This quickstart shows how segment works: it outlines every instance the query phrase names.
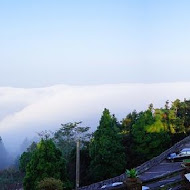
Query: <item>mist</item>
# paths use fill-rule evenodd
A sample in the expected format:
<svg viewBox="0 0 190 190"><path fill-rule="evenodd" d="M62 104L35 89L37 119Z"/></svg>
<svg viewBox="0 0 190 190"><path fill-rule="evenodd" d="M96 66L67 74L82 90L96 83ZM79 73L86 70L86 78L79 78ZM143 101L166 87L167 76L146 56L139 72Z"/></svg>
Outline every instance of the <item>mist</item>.
<svg viewBox="0 0 190 190"><path fill-rule="evenodd" d="M190 83L168 83L146 84L113 84L99 85L83 86L59 85L43 88L23 88L1 87L0 90L0 105L1 109L0 118L0 135L2 138L5 146L8 151L13 153L18 152L20 146L26 137L32 139L36 137L38 132L45 130L50 130L54 131L60 128L61 123L64 123L78 121L82 121L84 126L90 126L92 131L96 129L103 110L105 108L107 108L120 120L135 109L139 111L145 110L151 102L156 107L163 107L166 100L172 101L176 99L184 100L184 98L190 99Z"/></svg>

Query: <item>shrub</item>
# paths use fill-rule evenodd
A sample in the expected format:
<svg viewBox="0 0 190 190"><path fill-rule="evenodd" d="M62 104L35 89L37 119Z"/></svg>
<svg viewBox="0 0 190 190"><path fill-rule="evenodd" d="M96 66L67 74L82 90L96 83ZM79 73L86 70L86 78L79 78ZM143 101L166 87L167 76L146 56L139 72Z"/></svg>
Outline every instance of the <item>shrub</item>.
<svg viewBox="0 0 190 190"><path fill-rule="evenodd" d="M61 180L58 180L54 178L46 178L42 180L38 183L38 187L37 185L38 190L63 190L63 182L62 184Z"/></svg>

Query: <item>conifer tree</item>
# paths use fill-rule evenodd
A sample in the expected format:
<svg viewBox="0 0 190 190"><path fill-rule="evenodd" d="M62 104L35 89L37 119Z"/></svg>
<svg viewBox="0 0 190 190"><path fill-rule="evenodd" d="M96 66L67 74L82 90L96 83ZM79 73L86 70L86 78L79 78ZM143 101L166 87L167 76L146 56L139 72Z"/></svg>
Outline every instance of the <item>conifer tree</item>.
<svg viewBox="0 0 190 190"><path fill-rule="evenodd" d="M27 149L25 152L23 152L19 159L19 167L20 171L25 173L26 172L26 168L31 159L33 154L37 147L37 145L34 141Z"/></svg>
<svg viewBox="0 0 190 190"><path fill-rule="evenodd" d="M94 132L93 137L90 144L90 155L91 159L90 170L92 177L94 181L98 181L109 178L113 177L120 174L125 170L126 160L124 150L124 148L122 144L122 137L120 133L120 131L117 120L116 120L115 116L111 116L111 115L108 109L104 109L99 125L96 131Z"/></svg>
<svg viewBox="0 0 190 190"><path fill-rule="evenodd" d="M63 159L61 151L57 149L55 145L51 139L45 139L47 140L42 139L40 143L37 145L37 149L34 152L32 156L31 160L27 166L26 171L26 175L24 179L24 189L27 190L36 190L37 188L38 183L42 180L46 178L52 178L59 179L63 181L65 185L69 182L67 180L66 173L65 160Z"/></svg>

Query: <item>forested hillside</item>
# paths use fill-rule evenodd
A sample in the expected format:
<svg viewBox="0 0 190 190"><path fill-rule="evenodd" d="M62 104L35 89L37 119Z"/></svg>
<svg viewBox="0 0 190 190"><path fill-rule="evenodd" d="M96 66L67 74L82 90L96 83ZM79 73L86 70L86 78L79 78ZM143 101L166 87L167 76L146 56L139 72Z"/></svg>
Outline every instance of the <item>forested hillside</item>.
<svg viewBox="0 0 190 190"><path fill-rule="evenodd" d="M74 187L75 179L76 145L77 140L81 141L80 150L81 155L80 158L80 186L87 185L91 183L109 178L119 175L124 172L126 168L130 168L135 167L144 162L158 155L178 141L182 139L190 133L190 101L185 100L185 101L176 100L173 102L166 101L165 105L161 108L154 108L153 104L150 104L146 111L139 112L133 111L120 121L107 109L104 109L98 127L91 135L89 127L84 127L81 122L62 124L60 129L54 132L44 132L40 134L41 139L40 143L33 142L19 158L19 172L24 175L24 185L25 189L36 189L39 184L43 184L47 182L56 183L52 178L62 181L65 189L70 189ZM1 141L0 150L2 154L0 158L5 168L6 164L6 158L7 154ZM41 178L37 175L36 167L40 173ZM62 170L59 170L61 166ZM44 183L43 179L46 179Z"/></svg>

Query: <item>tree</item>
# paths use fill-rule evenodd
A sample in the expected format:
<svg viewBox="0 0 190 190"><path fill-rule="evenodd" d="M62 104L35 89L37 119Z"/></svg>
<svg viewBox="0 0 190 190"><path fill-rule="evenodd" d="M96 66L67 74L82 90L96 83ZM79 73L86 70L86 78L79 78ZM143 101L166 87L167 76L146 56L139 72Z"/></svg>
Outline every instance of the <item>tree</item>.
<svg viewBox="0 0 190 190"><path fill-rule="evenodd" d="M80 141L80 177L81 185L85 185L89 183L89 174L88 176L89 168L89 164L90 160L89 155L89 139L91 138L91 134L89 132L89 127L85 127L81 126L81 122L75 122L73 123L61 124L62 126L54 135L54 141L56 145L62 152L66 160L67 172L70 180L74 183L75 183L76 175L76 171L75 173L76 167L76 142L78 138Z"/></svg>
<svg viewBox="0 0 190 190"><path fill-rule="evenodd" d="M122 127L123 141L123 145L125 148L125 152L127 160L126 163L127 163L127 167L130 168L136 167L136 164L132 161L134 160L133 157L133 153L134 151L131 146L133 141L132 134L132 130L133 126L136 122L137 121L139 116L142 113L137 113L135 109L133 112L128 114L122 121Z"/></svg>
<svg viewBox="0 0 190 190"><path fill-rule="evenodd" d="M148 109L153 113L154 111L154 107L152 103L150 104Z"/></svg>
<svg viewBox="0 0 190 190"><path fill-rule="evenodd" d="M190 132L190 100L185 100L184 102L180 102L177 107L177 117L181 119L183 122L185 130L185 131L188 135Z"/></svg>
<svg viewBox="0 0 190 190"><path fill-rule="evenodd" d="M89 155L89 147L87 146L85 146L80 148L80 186L85 186L90 184L91 182L90 176L89 173L90 158ZM68 163L67 164L69 179L74 183L75 183L76 177L76 146L71 153L69 159Z"/></svg>
<svg viewBox="0 0 190 190"><path fill-rule="evenodd" d="M122 173L125 169L126 163L126 159L123 145L122 144L122 136L120 132L119 126L117 124L115 117L111 116L111 115L108 109L104 109L99 125L97 129L94 133L90 143L90 150L89 148L91 160L90 167L90 172L93 179L95 181L103 180L104 179L113 177Z"/></svg>
<svg viewBox="0 0 190 190"><path fill-rule="evenodd" d="M8 165L9 160L8 159L8 154L5 148L1 137L0 138L0 169L5 169Z"/></svg>
<svg viewBox="0 0 190 190"><path fill-rule="evenodd" d="M160 114L157 109L156 111L155 109L155 117L153 116L151 110L146 110L148 111L143 112L138 119L134 125L132 130L133 146L132 144L134 163L135 161L137 165L152 158L158 155L170 146L170 137L167 130L166 131L161 120Z"/></svg>
<svg viewBox="0 0 190 190"><path fill-rule="evenodd" d="M19 168L21 172L26 172L26 168L32 157L32 155L36 149L37 148L37 144L34 142L27 148L26 152L23 152L19 160Z"/></svg>
<svg viewBox="0 0 190 190"><path fill-rule="evenodd" d="M38 145L37 144L37 149L35 150L29 163L27 166L26 171L26 175L24 179L24 189L26 190L30 189L31 190L36 190L37 188L38 182L46 178L50 178L50 177L61 180L65 183L64 184L68 183L66 172L65 161L62 156L62 155L61 151L57 148L51 139L42 139Z"/></svg>
<svg viewBox="0 0 190 190"><path fill-rule="evenodd" d="M137 119L138 115L135 109L133 112L128 114L122 121L122 133L125 134L129 134L130 136L132 129L132 127L135 123Z"/></svg>
<svg viewBox="0 0 190 190"><path fill-rule="evenodd" d="M91 136L91 135L89 132L89 127L84 127L78 126L83 122L75 122L73 123L61 124L62 126L59 130L55 132L54 137L54 141L59 148L62 152L66 161L68 161L71 153L75 148L77 139L80 139L80 142L82 146L86 146L86 142L88 142Z"/></svg>

